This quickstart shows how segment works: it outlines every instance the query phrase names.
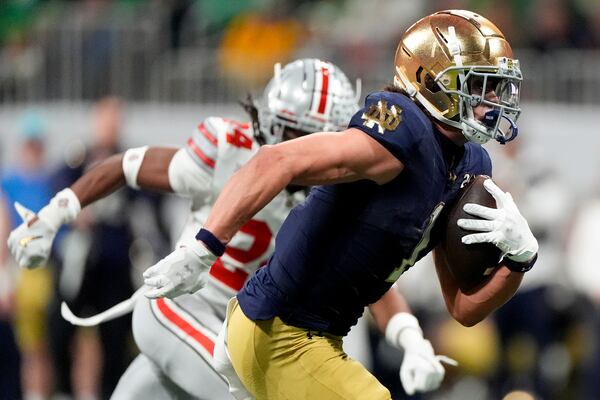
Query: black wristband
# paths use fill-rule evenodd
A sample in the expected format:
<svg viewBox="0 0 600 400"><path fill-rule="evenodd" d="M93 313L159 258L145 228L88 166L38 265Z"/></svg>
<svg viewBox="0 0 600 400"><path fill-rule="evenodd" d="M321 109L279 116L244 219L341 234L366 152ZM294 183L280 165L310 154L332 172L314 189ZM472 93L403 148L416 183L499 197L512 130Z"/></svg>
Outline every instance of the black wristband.
<svg viewBox="0 0 600 400"><path fill-rule="evenodd" d="M536 253L532 259L526 262L520 262L514 261L506 257L503 259L502 264L510 270L514 272L519 272L523 273L531 270L535 263L538 257L538 253Z"/></svg>
<svg viewBox="0 0 600 400"><path fill-rule="evenodd" d="M195 237L197 241L198 240L202 241L211 252L215 255L219 257L223 255L225 251L226 246L211 232L203 228L202 227Z"/></svg>

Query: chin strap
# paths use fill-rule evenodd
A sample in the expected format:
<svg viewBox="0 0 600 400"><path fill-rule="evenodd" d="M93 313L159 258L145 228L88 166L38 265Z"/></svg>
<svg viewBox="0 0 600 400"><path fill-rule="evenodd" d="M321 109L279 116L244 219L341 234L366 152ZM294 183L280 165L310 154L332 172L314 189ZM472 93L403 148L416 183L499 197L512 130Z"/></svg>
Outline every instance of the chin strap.
<svg viewBox="0 0 600 400"><path fill-rule="evenodd" d="M505 133L498 129L499 135L496 135L495 139L501 144L503 145L515 139L518 135L518 128L515 122L502 113L500 110L495 109L487 112L486 113L482 122L486 127L490 128L494 128L498 123L498 119L503 119L507 121L509 125L507 132Z"/></svg>
<svg viewBox="0 0 600 400"><path fill-rule="evenodd" d="M518 127L514 121L502 114L502 118L506 119L510 125L508 132L509 130L510 134L511 135L507 137L502 131L500 135L496 136L496 140L501 144L503 145L515 139L518 135Z"/></svg>

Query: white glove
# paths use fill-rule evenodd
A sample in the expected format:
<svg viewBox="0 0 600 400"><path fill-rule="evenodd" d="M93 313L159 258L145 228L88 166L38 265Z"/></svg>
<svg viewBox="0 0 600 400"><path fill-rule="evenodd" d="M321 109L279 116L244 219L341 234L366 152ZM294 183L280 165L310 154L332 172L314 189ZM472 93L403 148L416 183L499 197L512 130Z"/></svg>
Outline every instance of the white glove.
<svg viewBox="0 0 600 400"><path fill-rule="evenodd" d="M203 243L193 238L153 266L147 269L143 274L144 280L144 284L152 288L144 294L149 298L157 298L162 297L175 298L183 294L193 293L199 290L205 286L208 279L208 271L215 261L218 258L206 248Z"/></svg>
<svg viewBox="0 0 600 400"><path fill-rule="evenodd" d="M10 233L7 242L10 251L20 267L29 269L37 267L45 263L49 257L53 241L57 231L62 224L72 222L76 217L81 209L79 201L73 192L69 189L65 189L57 194L39 213L36 221L30 222L36 217L35 213L15 201L14 205L23 222Z"/></svg>
<svg viewBox="0 0 600 400"><path fill-rule="evenodd" d="M470 203L464 205L464 211L482 219L459 219L457 223L459 227L469 230L481 232L464 236L461 241L466 244L491 242L502 251L503 255L516 262L525 262L531 259L538 251L538 243L531 231L526 220L520 213L510 193L502 191L490 178L484 181L484 188L494 197L497 207L496 209Z"/></svg>
<svg viewBox="0 0 600 400"><path fill-rule="evenodd" d="M405 391L408 395L412 395L416 392L426 392L434 390L440 386L445 374L445 369L441 363L442 361L452 365L457 365L457 362L445 356L438 355L436 356L430 342L423 338L422 331L416 318L412 315L408 313L398 313L391 318L387 325L385 334L387 342L394 347L404 350L404 356L400 370L400 380Z"/></svg>

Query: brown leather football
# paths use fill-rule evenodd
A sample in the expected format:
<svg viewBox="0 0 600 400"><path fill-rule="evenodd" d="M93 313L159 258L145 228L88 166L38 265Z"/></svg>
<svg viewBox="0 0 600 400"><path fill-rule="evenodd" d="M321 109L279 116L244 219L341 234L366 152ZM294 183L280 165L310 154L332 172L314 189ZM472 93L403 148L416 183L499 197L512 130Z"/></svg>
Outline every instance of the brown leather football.
<svg viewBox="0 0 600 400"><path fill-rule="evenodd" d="M446 256L448 268L462 290L467 292L472 290L487 280L500 261L501 251L494 245L490 243L481 243L465 245L461 242L462 237L475 232L460 228L457 224L457 220L463 218L478 218L465 212L462 207L468 203L480 204L487 207L496 208L496 201L484 187L483 182L490 177L483 175L476 175L459 192L455 201L448 210L440 245Z"/></svg>

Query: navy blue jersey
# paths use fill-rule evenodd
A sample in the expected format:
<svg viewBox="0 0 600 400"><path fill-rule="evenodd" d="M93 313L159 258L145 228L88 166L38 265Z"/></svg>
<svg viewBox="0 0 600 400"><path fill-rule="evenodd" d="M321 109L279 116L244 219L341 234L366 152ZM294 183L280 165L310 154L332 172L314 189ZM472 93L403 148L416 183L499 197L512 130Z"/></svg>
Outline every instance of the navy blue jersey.
<svg viewBox="0 0 600 400"><path fill-rule="evenodd" d="M393 180L383 185L366 180L342 184L315 187L304 203L293 209L277 235L275 251L265 268L260 269L247 283L238 296L241 309L252 320L265 320L278 316L288 324L343 336L363 313L364 307L377 301L401 274L437 244L437 238L431 235L433 225L443 206L453 200L466 176L480 174L491 175L491 161L486 151L479 145L468 143L464 146L456 146L434 128L428 117L407 97L398 92L374 92L366 98L365 105L352 119L348 126L359 129L379 142L405 165L404 170Z"/></svg>

